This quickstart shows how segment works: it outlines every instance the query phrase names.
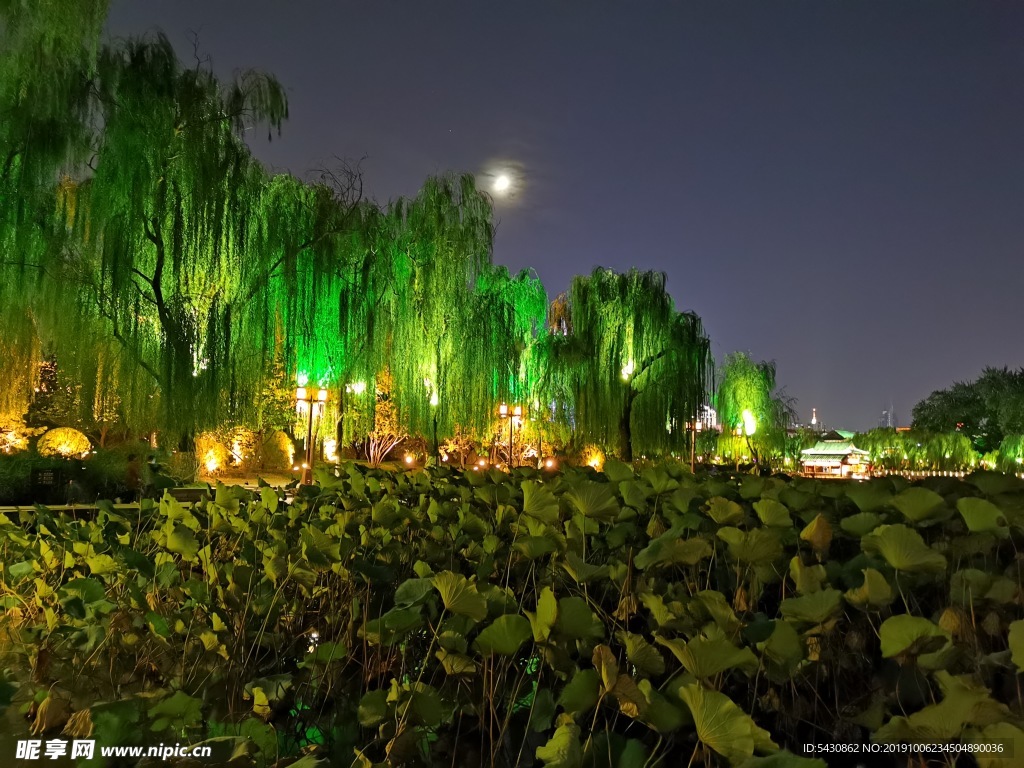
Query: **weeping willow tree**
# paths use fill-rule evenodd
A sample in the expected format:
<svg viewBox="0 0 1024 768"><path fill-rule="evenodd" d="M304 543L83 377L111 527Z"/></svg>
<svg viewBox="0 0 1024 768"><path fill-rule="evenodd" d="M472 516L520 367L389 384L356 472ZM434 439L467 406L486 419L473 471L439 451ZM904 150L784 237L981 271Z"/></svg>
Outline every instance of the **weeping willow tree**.
<svg viewBox="0 0 1024 768"><path fill-rule="evenodd" d="M5 0L0 3L0 211L0 366L0 414L23 413L27 407L37 366L43 357L26 288L47 279L42 266L44 252L59 246L59 227L54 224L53 199L60 175L83 164L92 144L89 81L95 70L98 42L108 4L107 0Z"/></svg>
<svg viewBox="0 0 1024 768"><path fill-rule="evenodd" d="M898 431L891 429L880 428L856 435L854 443L860 448L869 452L871 461L876 467L893 470L937 470L941 471L968 470L978 465L981 458L966 434L956 431L935 433L920 430Z"/></svg>
<svg viewBox="0 0 1024 768"><path fill-rule="evenodd" d="M266 284L265 260L249 226L269 182L242 139L244 130L256 125L278 128L288 112L283 90L273 78L250 71L225 86L206 67L184 68L165 37L129 42L101 53L95 83L103 136L95 152L95 171L67 191L63 208L67 229L74 236L44 265L53 279L47 280L35 310L43 340L56 348L62 369L72 367L80 380L100 376L99 387L122 389L128 423L152 423L154 397L158 399L162 427L186 435L216 422L223 412L224 399L240 386L234 357L251 353L247 340L235 337L238 315L244 315L254 294L253 283ZM71 349L114 344L121 354L120 365L98 369L70 353Z"/></svg>
<svg viewBox="0 0 1024 768"><path fill-rule="evenodd" d="M719 424L724 428L718 451L724 456L735 457L750 452L756 462L783 449L787 425L792 419L792 402L782 393L776 393L776 370L774 362L765 361L755 362L746 353L736 352L726 356L722 369L722 378L717 389L716 400ZM734 433L737 429L742 434L737 438Z"/></svg>
<svg viewBox="0 0 1024 768"><path fill-rule="evenodd" d="M573 393L575 431L579 439L604 445L616 445L619 457L629 462L638 450L645 453L665 453L684 445L686 424L706 402L712 371L710 345L696 314L677 312L666 290L664 274L632 270L624 275L598 268L591 276L575 278L566 297L558 304L565 309L554 319L555 331L552 340L550 386Z"/></svg>
<svg viewBox="0 0 1024 768"><path fill-rule="evenodd" d="M342 396L347 411L368 413L376 399L376 378L386 367L393 383L389 395L400 421L410 433L428 436L435 446L461 429L484 435L499 400L511 398L520 387L521 355L542 326L546 299L541 283L529 272L512 277L507 270L491 263L493 231L489 198L478 190L471 175L431 177L415 199L394 201L369 227L371 244L348 272L350 282L341 295L340 337L350 340L336 356L349 358L338 370L346 383ZM353 419L347 423L367 423Z"/></svg>

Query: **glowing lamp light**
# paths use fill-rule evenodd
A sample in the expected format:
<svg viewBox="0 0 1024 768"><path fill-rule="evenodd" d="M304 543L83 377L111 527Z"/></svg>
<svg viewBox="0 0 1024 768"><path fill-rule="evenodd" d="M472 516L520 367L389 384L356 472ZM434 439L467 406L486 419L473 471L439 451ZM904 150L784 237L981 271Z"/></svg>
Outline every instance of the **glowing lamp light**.
<svg viewBox="0 0 1024 768"><path fill-rule="evenodd" d="M219 462L215 452L211 449L206 452L204 459L204 465L208 473L213 473L219 468Z"/></svg>
<svg viewBox="0 0 1024 768"><path fill-rule="evenodd" d="M297 383L299 387L305 387L308 382L308 375L304 372L300 372L297 376Z"/></svg>
<svg viewBox="0 0 1024 768"><path fill-rule="evenodd" d="M545 463L545 466L550 469L554 467L555 463L553 459L547 459Z"/></svg>
<svg viewBox="0 0 1024 768"><path fill-rule="evenodd" d="M522 415L522 407L518 405L514 407L513 412L513 416L516 418L520 418Z"/></svg>
<svg viewBox="0 0 1024 768"><path fill-rule="evenodd" d="M499 406L499 417L504 418L508 416L508 405L502 402Z"/></svg>
<svg viewBox="0 0 1024 768"><path fill-rule="evenodd" d="M296 389L296 400L303 401L307 400L307 390L305 386L301 386Z"/></svg>
<svg viewBox="0 0 1024 768"><path fill-rule="evenodd" d="M337 447L337 440L332 438L324 440L324 453L327 460L331 462L335 462L338 460Z"/></svg>
<svg viewBox="0 0 1024 768"><path fill-rule="evenodd" d="M439 398L436 391L431 394L430 401L430 405L436 407L439 403Z"/></svg>
<svg viewBox="0 0 1024 768"><path fill-rule="evenodd" d="M411 465L413 463L414 459L412 455L408 454L406 454L404 458L405 462L407 465Z"/></svg>
<svg viewBox="0 0 1024 768"><path fill-rule="evenodd" d="M365 382L359 381L345 386L346 391L355 394L360 394L364 392L366 388Z"/></svg>
<svg viewBox="0 0 1024 768"><path fill-rule="evenodd" d="M486 460L482 459L478 461L478 466L483 467L485 467L487 463Z"/></svg>
<svg viewBox="0 0 1024 768"><path fill-rule="evenodd" d="M748 436L752 436L756 431L757 423L755 418L749 409L744 409L742 412L743 426L744 433Z"/></svg>
<svg viewBox="0 0 1024 768"><path fill-rule="evenodd" d="M630 359L621 369L621 373L623 380L628 380L633 373L635 368L634 360Z"/></svg>
<svg viewBox="0 0 1024 768"><path fill-rule="evenodd" d="M328 390L324 388L319 388L317 395L317 400L322 403L328 399Z"/></svg>

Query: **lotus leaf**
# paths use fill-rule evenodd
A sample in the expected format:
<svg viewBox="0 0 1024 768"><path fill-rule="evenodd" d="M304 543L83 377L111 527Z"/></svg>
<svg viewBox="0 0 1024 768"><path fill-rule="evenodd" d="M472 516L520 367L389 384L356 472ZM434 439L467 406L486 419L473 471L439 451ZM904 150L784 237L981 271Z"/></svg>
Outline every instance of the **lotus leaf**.
<svg viewBox="0 0 1024 768"><path fill-rule="evenodd" d="M978 768L1010 768L1019 764L1024 744L1024 730L1008 721L989 725L982 729L969 728L963 733L962 742L976 744L980 749L974 754ZM997 753L989 751L995 745L999 745L1003 750Z"/></svg>
<svg viewBox="0 0 1024 768"><path fill-rule="evenodd" d="M544 764L544 768L581 768L583 757L582 748L580 742L580 728L573 724L565 724L558 727L555 732L545 745L538 747L535 752L535 757Z"/></svg>
<svg viewBox="0 0 1024 768"><path fill-rule="evenodd" d="M827 578L827 572L825 567L819 564L813 565L804 565L801 556L797 555L792 558L790 562L789 574L795 585L797 592L804 594L809 594L819 591Z"/></svg>
<svg viewBox="0 0 1024 768"><path fill-rule="evenodd" d="M803 640L792 624L784 620L777 620L773 622L773 629L770 636L764 641L757 644L758 648L769 662L768 667L768 676L776 682L784 682L790 679L795 671L806 656L806 648Z"/></svg>
<svg viewBox="0 0 1024 768"><path fill-rule="evenodd" d="M558 500L548 487L539 482L527 480L522 483L523 501L523 513L529 516L548 524L556 523L559 518L559 507Z"/></svg>
<svg viewBox="0 0 1024 768"><path fill-rule="evenodd" d="M833 534L832 527L820 512L800 533L800 539L808 542L811 546L816 555L820 558L824 558L828 551L832 540Z"/></svg>
<svg viewBox="0 0 1024 768"><path fill-rule="evenodd" d="M578 670L563 689L558 699L558 703L561 708L571 714L581 714L593 708L597 703L600 697L600 688L601 680L598 672L593 669Z"/></svg>
<svg viewBox="0 0 1024 768"><path fill-rule="evenodd" d="M987 689L978 686L965 679L956 678L943 670L934 674L943 691L943 698L941 702L929 705L907 717L895 716L872 736L879 742L947 742L959 739L965 725L985 726L1010 719L1009 708L992 700Z"/></svg>
<svg viewBox="0 0 1024 768"><path fill-rule="evenodd" d="M642 718L644 722L657 732L661 734L671 733L692 722L689 711L670 700L656 689L649 680L641 680L637 685L641 695L646 699L647 705Z"/></svg>
<svg viewBox="0 0 1024 768"><path fill-rule="evenodd" d="M638 553L634 561L635 566L642 570L658 565L683 565L692 566L713 554L713 549L706 539L700 538L679 539L679 531L670 531L655 539L645 548Z"/></svg>
<svg viewBox="0 0 1024 768"><path fill-rule="evenodd" d="M794 598L788 598L783 600L780 605L780 613L787 619L798 622L814 624L823 624L838 613L841 605L842 593L834 589L825 589L820 591Z"/></svg>
<svg viewBox="0 0 1024 768"><path fill-rule="evenodd" d="M702 590L694 596L701 606L728 638L736 635L742 626L733 609L726 600L722 593L712 590Z"/></svg>
<svg viewBox="0 0 1024 768"><path fill-rule="evenodd" d="M655 494L659 495L669 493L679 488L679 482L671 476L661 465L644 469L641 476L651 487Z"/></svg>
<svg viewBox="0 0 1024 768"><path fill-rule="evenodd" d="M471 583L465 576L448 571L443 571L432 578L433 585L438 591L446 610L455 614L467 616L475 621L481 621L487 617L487 601L478 591L476 585Z"/></svg>
<svg viewBox="0 0 1024 768"><path fill-rule="evenodd" d="M876 529L882 522L883 518L879 515L872 512L862 512L843 518L840 522L840 527L846 532L854 537L861 538Z"/></svg>
<svg viewBox="0 0 1024 768"><path fill-rule="evenodd" d="M917 655L935 651L949 639L949 634L926 618L903 614L886 619L882 624L879 631L882 654L884 658L891 658L902 655Z"/></svg>
<svg viewBox="0 0 1024 768"><path fill-rule="evenodd" d="M615 459L607 459L603 465L602 470L605 475L611 482L616 483L632 480L635 476L631 466Z"/></svg>
<svg viewBox="0 0 1024 768"><path fill-rule="evenodd" d="M777 501L772 499L761 499L753 503L753 507L762 523L767 526L784 527L792 527L792 521L789 511L784 505Z"/></svg>
<svg viewBox="0 0 1024 768"><path fill-rule="evenodd" d="M761 728L726 695L706 689L697 684L689 684L679 687L679 696L690 709L698 739L709 748L726 758L731 763L737 763L752 756L756 752L772 752L778 749L767 731Z"/></svg>
<svg viewBox="0 0 1024 768"><path fill-rule="evenodd" d="M558 605L558 615L556 626L558 633L566 638L579 639L603 636L603 624L594 615L589 605L584 599L576 597L559 598Z"/></svg>
<svg viewBox="0 0 1024 768"><path fill-rule="evenodd" d="M883 575L873 568L863 569L864 581L861 586L847 591L844 596L849 603L863 610L878 610L889 605L893 600L895 596L892 588Z"/></svg>
<svg viewBox="0 0 1024 768"><path fill-rule="evenodd" d="M648 499L651 494L651 489L644 482L636 480L628 480L619 483L619 492L624 503L635 510L642 511L646 509Z"/></svg>
<svg viewBox="0 0 1024 768"><path fill-rule="evenodd" d="M719 496L716 496L708 500L707 509L707 514L712 520L720 525L732 525L743 520L743 510L741 506L735 502Z"/></svg>
<svg viewBox="0 0 1024 768"><path fill-rule="evenodd" d="M483 654L497 654L509 656L515 654L524 643L532 638L533 634L530 623L525 617L515 614L507 614L499 617L481 632L476 639L476 646Z"/></svg>
<svg viewBox="0 0 1024 768"><path fill-rule="evenodd" d="M395 590L394 603L396 607L407 608L423 604L434 588L432 580L428 578L407 579Z"/></svg>
<svg viewBox="0 0 1024 768"><path fill-rule="evenodd" d="M569 485L564 497L569 504L581 515L586 518L607 522L615 521L619 513L619 504L608 484L584 480L578 480Z"/></svg>
<svg viewBox="0 0 1024 768"><path fill-rule="evenodd" d="M1011 658L1013 663L1020 671L1024 671L1024 620L1013 621L1009 626L1008 642L1011 653Z"/></svg>
<svg viewBox="0 0 1024 768"><path fill-rule="evenodd" d="M940 573L945 571L947 563L944 557L927 546L921 536L915 531L902 524L880 526L872 533L862 538L861 543L863 550L867 553L880 555L894 568L899 571L927 573Z"/></svg>
<svg viewBox="0 0 1024 768"><path fill-rule="evenodd" d="M557 543L553 538L546 536L528 536L517 539L514 545L514 549L520 552L529 560L534 560L545 555L557 551L558 547Z"/></svg>
<svg viewBox="0 0 1024 768"><path fill-rule="evenodd" d="M896 496L893 501L893 505L911 522L920 524L927 521L941 518L945 513L945 505L942 496L924 487L915 486L906 489Z"/></svg>
<svg viewBox="0 0 1024 768"><path fill-rule="evenodd" d="M656 676L663 674L665 670L665 662L659 651L642 636L625 631L620 631L616 636L625 647L628 661L644 674Z"/></svg>
<svg viewBox="0 0 1024 768"><path fill-rule="evenodd" d="M988 496L994 496L1019 490L1022 484L1019 480L1011 475L998 472L980 471L971 474L966 481L972 484Z"/></svg>
<svg viewBox="0 0 1024 768"><path fill-rule="evenodd" d="M391 646L422 625L423 620L420 607L402 609L394 608L379 618L365 623L360 630L360 635L371 645Z"/></svg>
<svg viewBox="0 0 1024 768"><path fill-rule="evenodd" d="M654 641L670 650L680 662L686 670L698 678L710 678L727 670L736 668L749 674L755 671L759 665L756 657L749 648L739 648L724 638L711 638L699 637L685 643L680 640L670 639L656 636Z"/></svg>
<svg viewBox="0 0 1024 768"><path fill-rule="evenodd" d="M995 533L1005 539L1009 534L1004 513L997 507L989 501L974 497L962 497L957 502L957 508L964 520L969 530L974 533L984 533L988 532Z"/></svg>
<svg viewBox="0 0 1024 768"><path fill-rule="evenodd" d="M733 527L723 527L717 532L717 536L728 544L729 550L733 557L739 562L754 565L768 565L782 556L783 552L782 544L778 534L774 529L760 528L745 532Z"/></svg>
<svg viewBox="0 0 1024 768"><path fill-rule="evenodd" d="M184 525L179 524L174 526L173 530L168 534L166 547L169 551L181 555L184 560L195 563L200 546L193 532L189 528Z"/></svg>
<svg viewBox="0 0 1024 768"><path fill-rule="evenodd" d="M779 500L787 506L791 511L799 513L806 509L810 505L814 498L812 494L791 486L784 489L779 492Z"/></svg>
<svg viewBox="0 0 1024 768"><path fill-rule="evenodd" d="M535 642L543 642L547 640L556 623L558 608L557 601L551 588L544 586L538 599L537 609L536 613L524 612L530 622Z"/></svg>
<svg viewBox="0 0 1024 768"><path fill-rule="evenodd" d="M861 513L870 513L889 505L893 502L892 485L887 479L878 478L854 484L849 487L846 496L855 503Z"/></svg>
<svg viewBox="0 0 1024 768"><path fill-rule="evenodd" d="M600 566L591 564L586 562L578 555L574 552L567 552L561 565L566 571L576 582L581 584L600 579L606 578L608 574L608 565Z"/></svg>

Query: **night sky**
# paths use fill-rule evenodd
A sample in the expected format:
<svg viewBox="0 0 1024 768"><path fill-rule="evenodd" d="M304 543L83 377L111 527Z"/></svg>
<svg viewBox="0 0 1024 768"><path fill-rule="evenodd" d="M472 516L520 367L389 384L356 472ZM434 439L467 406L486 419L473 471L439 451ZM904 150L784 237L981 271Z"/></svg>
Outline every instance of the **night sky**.
<svg viewBox="0 0 1024 768"><path fill-rule="evenodd" d="M891 401L902 424L917 400L955 380L973 379L986 365L1024 367L1024 265L1024 2L926 1L620 2L241 0L115 0L107 31L119 37L161 28L191 61L193 32L219 73L253 67L273 72L289 89L291 117L280 140L253 136L254 151L270 166L302 175L338 156L362 160L368 190L379 201L415 193L427 175L448 170L475 172L488 186L500 168L510 170L515 194L497 201L496 262L536 270L552 297L566 288L572 275L600 267L664 270L678 307L701 315L718 359L734 349L777 362L780 380L808 421L812 405L830 427L871 428Z"/></svg>

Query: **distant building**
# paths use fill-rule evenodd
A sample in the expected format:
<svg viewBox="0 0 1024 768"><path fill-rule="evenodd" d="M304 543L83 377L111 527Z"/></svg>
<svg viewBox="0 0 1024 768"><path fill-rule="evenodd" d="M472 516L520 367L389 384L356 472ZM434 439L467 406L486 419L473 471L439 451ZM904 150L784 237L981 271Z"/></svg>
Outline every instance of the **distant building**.
<svg viewBox="0 0 1024 768"><path fill-rule="evenodd" d="M837 430L825 434L813 447L801 450L801 474L811 477L836 478L856 478L868 476L869 452L856 447L851 440L855 433Z"/></svg>
<svg viewBox="0 0 1024 768"><path fill-rule="evenodd" d="M709 405L702 405L697 418L701 423L701 428L707 430L714 429L718 429L717 413L716 410Z"/></svg>
<svg viewBox="0 0 1024 768"><path fill-rule="evenodd" d="M892 405L890 404L889 408L882 411L878 423L878 428L890 429L894 429L898 422Z"/></svg>

